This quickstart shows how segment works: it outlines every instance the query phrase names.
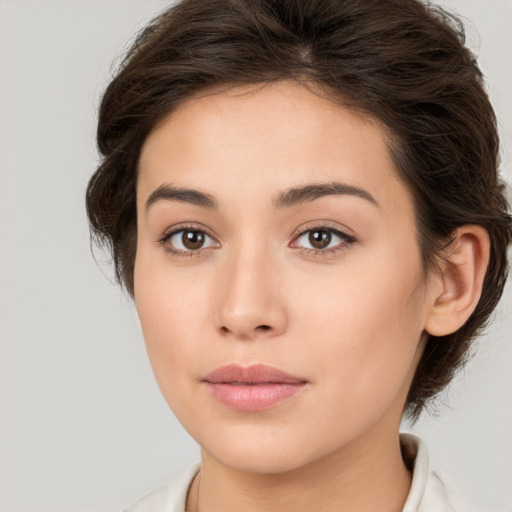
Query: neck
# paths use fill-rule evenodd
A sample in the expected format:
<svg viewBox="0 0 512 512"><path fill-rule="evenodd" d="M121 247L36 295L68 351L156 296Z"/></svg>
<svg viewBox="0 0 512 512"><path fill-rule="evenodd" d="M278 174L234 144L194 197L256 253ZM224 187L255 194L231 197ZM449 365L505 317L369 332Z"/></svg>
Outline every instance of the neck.
<svg viewBox="0 0 512 512"><path fill-rule="evenodd" d="M411 477L402 459L398 433L384 439L380 436L369 439L367 435L340 449L297 469L278 474L262 474L239 471L224 465L203 451L200 478L196 478L189 493L187 510L194 512L275 512L285 510L300 512L319 510L323 512L372 512L376 510L384 512L398 512L402 510L410 487Z"/></svg>

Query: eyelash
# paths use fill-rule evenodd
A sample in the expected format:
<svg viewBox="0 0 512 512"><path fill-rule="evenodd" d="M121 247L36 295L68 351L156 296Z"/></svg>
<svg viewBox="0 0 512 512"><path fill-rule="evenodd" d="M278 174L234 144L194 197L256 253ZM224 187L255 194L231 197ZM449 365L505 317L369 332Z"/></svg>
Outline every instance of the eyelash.
<svg viewBox="0 0 512 512"><path fill-rule="evenodd" d="M337 246L323 249L297 248L304 254L308 256L321 257L337 254L345 250L357 241L356 238L338 229L327 226L323 224L311 225L306 226L298 232L294 234L292 244L296 242L300 237L308 233L316 231L320 231L329 233L338 237L342 240ZM165 250L174 256L183 257L195 257L203 255L205 251L213 247L200 248L196 250L186 250L176 249L167 243L171 238L177 234L187 231L201 233L212 239L217 243L212 235L206 230L193 225L181 225L166 233L156 242L165 248Z"/></svg>

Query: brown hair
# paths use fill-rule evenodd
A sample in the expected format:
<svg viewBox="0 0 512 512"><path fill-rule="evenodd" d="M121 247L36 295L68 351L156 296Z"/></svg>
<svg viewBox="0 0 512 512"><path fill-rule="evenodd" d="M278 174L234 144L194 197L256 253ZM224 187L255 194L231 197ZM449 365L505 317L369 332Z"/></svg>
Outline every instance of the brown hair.
<svg viewBox="0 0 512 512"><path fill-rule="evenodd" d="M438 7L411 0L183 0L161 14L140 33L102 99L99 115L97 142L103 160L88 184L86 203L93 239L111 249L118 281L133 295L133 276L136 242L136 187L138 158L144 141L157 124L181 103L212 86L233 86L289 79L322 87L332 98L379 120L391 134L390 150L398 172L409 188L414 198L418 229L418 240L426 272L434 271L436 259L459 226L478 223L488 231L491 242L491 256L480 301L471 317L457 332L443 337L430 336L418 367L407 401L407 413L415 420L426 404L448 384L457 369L465 363L472 340L483 328L501 296L507 273L507 248L511 239L511 221L497 170L499 145L495 116L483 86L482 75L471 52L465 48L462 22Z"/></svg>

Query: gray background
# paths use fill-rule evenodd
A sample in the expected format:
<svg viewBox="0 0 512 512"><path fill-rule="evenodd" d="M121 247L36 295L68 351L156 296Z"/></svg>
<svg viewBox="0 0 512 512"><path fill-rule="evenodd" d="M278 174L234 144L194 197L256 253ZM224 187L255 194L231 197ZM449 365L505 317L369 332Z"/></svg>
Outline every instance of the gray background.
<svg viewBox="0 0 512 512"><path fill-rule="evenodd" d="M97 162L94 139L96 109L101 92L108 81L113 59L122 53L134 32L169 2L155 0L0 0L0 217L1 241L0 264L1 323L0 384L1 484L0 507L4 512L117 511L176 475L199 457L199 451L168 409L153 380L133 306L111 282L111 271L104 255L99 254L100 270L91 256L83 199L86 183ZM509 287L488 335L481 340L478 354L445 396L450 405L440 409L440 418L426 416L412 429L427 440L433 458L463 492L484 505L484 511L512 510L512 398L511 291ZM504 150L503 169L509 179L512 175L512 0L443 0L468 19L469 45L479 51L481 66L488 77L490 93L498 113Z"/></svg>

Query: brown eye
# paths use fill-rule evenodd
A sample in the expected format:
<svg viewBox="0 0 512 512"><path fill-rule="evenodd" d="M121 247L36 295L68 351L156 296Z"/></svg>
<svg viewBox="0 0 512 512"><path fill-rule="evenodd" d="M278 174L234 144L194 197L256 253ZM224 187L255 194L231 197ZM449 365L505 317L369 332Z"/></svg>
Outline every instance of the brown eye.
<svg viewBox="0 0 512 512"><path fill-rule="evenodd" d="M318 249L323 249L327 247L330 243L333 235L329 232L324 230L315 230L309 232L309 242L313 248Z"/></svg>
<svg viewBox="0 0 512 512"><path fill-rule="evenodd" d="M197 252L210 247L215 247L219 245L214 239L202 230L195 229L189 228L191 229L180 229L173 232L166 236L162 241L169 251L176 253L183 253L181 254Z"/></svg>
<svg viewBox="0 0 512 512"><path fill-rule="evenodd" d="M205 233L198 231L190 231L184 230L182 236L182 242L183 246L190 250L195 250L200 249L204 245L205 239Z"/></svg>
<svg viewBox="0 0 512 512"><path fill-rule="evenodd" d="M308 251L317 252L318 255L325 254L332 254L340 250L347 248L357 240L354 237L334 228L319 226L321 227L304 230L293 242L291 247L299 248Z"/></svg>

